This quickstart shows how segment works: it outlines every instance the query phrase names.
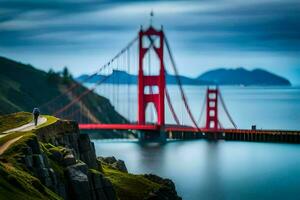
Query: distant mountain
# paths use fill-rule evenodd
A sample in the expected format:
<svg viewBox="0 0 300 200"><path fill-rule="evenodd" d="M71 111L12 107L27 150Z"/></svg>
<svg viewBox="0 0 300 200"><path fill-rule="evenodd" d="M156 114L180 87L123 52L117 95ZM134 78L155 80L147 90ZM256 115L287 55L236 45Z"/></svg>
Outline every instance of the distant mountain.
<svg viewBox="0 0 300 200"><path fill-rule="evenodd" d="M289 80L264 70L260 69L255 69L251 71L247 70L243 68L232 69L228 69L220 68L221 69L212 70L204 73L196 78L192 78L184 76L180 76L180 80L182 84L189 85L210 85L214 84L219 85L243 85L247 86L252 85L265 86L269 85L286 86L292 85ZM115 84L137 84L137 75L128 74L127 72L118 70L114 70L110 77L104 82ZM176 76L166 73L166 82L169 84L177 84ZM95 83L103 79L106 75L97 75L87 80L88 83ZM78 82L82 82L87 79L88 75L82 75L77 78Z"/></svg>
<svg viewBox="0 0 300 200"><path fill-rule="evenodd" d="M136 84L137 82L137 75L128 74L127 72L118 70L113 70L113 72L110 76L105 82L107 83L118 84ZM187 85L202 85L211 84L211 82L207 81L199 80L191 78L184 76L179 76L180 78L181 83ZM176 76L166 73L166 82L169 84L177 84ZM105 77L107 77L104 75L96 75L88 80L87 82L90 83L95 83L101 80ZM76 80L80 82L82 82L87 79L88 75L80 75Z"/></svg>
<svg viewBox="0 0 300 200"><path fill-rule="evenodd" d="M288 80L284 78L269 72L261 69L247 70L243 68L232 69L228 69L220 68L221 69L212 70L205 73L197 77L197 80L208 81L212 82L218 85L243 85L247 86L251 85L266 86L290 86L291 84Z"/></svg>

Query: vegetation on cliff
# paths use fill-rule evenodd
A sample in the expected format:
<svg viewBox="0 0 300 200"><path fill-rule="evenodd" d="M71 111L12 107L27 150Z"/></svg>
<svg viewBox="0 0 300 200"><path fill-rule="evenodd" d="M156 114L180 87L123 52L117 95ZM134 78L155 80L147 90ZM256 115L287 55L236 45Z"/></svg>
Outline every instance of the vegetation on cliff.
<svg viewBox="0 0 300 200"><path fill-rule="evenodd" d="M20 161L24 156L24 150L31 141L37 140L35 130L31 131L19 132L13 132L8 134L4 134L3 131L20 126L32 121L31 113L21 112L2 116L0 118L1 128L0 141L0 148L2 148L6 143L15 138L20 137L20 138L9 146L0 156L0 199L22 199L26 200L51 199L62 199L60 197L48 188L44 186L38 178L33 175L32 171L28 170ZM55 122L53 117L49 117L49 119L43 126L49 125Z"/></svg>
<svg viewBox="0 0 300 200"><path fill-rule="evenodd" d="M151 191L156 190L160 187L160 185L151 181L147 179L141 175L136 175L123 172L108 165L102 162L102 164L104 175L108 177L109 179L113 184L114 185L117 192L118 196L120 196L122 200L135 200L144 199L148 196Z"/></svg>
<svg viewBox="0 0 300 200"><path fill-rule="evenodd" d="M46 122L29 131L3 132L8 130L27 123L30 119L30 113L23 112L2 116L0 122L6 124L6 126L1 126L0 139L0 149L6 147L6 148L0 155L0 199L47 199L51 200L62 199L121 199L119 200L152 199L180 199L177 195L174 184L166 179L164 179L151 175L136 175L128 173L124 162L120 161L111 164L104 162L100 157L97 161L93 144L87 134L79 134L77 124L73 122L61 120L51 116L42 116L47 118ZM11 141L15 141L8 146L5 145ZM14 118L18 123L14 125Z"/></svg>
<svg viewBox="0 0 300 200"><path fill-rule="evenodd" d="M31 121L32 121L32 116L30 113L24 112L20 112L18 113L14 113L0 116L0 133L6 130L11 129L15 127L18 127L28 123Z"/></svg>

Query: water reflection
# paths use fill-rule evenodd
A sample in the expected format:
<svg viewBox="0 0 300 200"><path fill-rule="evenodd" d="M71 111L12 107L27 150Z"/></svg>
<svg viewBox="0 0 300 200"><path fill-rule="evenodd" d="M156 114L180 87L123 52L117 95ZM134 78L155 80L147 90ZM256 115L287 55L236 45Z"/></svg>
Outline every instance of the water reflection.
<svg viewBox="0 0 300 200"><path fill-rule="evenodd" d="M300 146L292 144L279 144L247 142L229 142L225 141L211 142L203 140L187 141L170 141L165 144L140 144L136 141L105 141L95 140L95 146L98 155L108 156L115 155L116 157L125 161L128 168L131 173L154 173L164 177L168 177L175 181L178 192L186 199L190 200L207 199L279 199L296 199L300 195L299 191L300 175Z"/></svg>

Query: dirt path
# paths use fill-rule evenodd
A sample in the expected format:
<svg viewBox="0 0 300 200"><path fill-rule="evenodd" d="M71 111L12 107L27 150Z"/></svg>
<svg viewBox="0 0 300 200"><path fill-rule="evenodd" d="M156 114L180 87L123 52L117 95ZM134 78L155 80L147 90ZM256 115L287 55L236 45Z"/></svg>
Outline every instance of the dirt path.
<svg viewBox="0 0 300 200"><path fill-rule="evenodd" d="M21 136L14 138L8 141L2 145L0 147L0 155L2 155L9 147L11 145L15 142L21 138L23 137Z"/></svg>
<svg viewBox="0 0 300 200"><path fill-rule="evenodd" d="M8 130L3 132L4 133L6 134L0 135L0 138L6 135L8 134L6 133L17 132L22 132L29 131L36 128L36 126L35 127L34 122L30 122L30 123L23 125L19 127ZM39 117L38 119L38 123L37 125L40 125L46 122L47 120L47 118L43 117Z"/></svg>
<svg viewBox="0 0 300 200"><path fill-rule="evenodd" d="M8 130L4 132L2 132L6 134L1 134L0 137L1 138L8 135L13 132L23 132L32 130L36 128L36 126L35 127L34 122L29 122L31 123L28 123L19 127ZM19 136L19 137L14 138L8 141L2 145L0 147L0 155L2 155L9 146L21 138L23 136ZM38 123L37 125L40 125L46 122L47 122L47 118L43 117L39 117L38 119Z"/></svg>

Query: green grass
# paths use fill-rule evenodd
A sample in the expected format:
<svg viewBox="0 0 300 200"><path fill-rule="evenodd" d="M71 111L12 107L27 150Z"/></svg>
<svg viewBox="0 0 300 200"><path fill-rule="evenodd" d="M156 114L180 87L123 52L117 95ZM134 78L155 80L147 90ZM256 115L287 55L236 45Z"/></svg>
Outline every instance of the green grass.
<svg viewBox="0 0 300 200"><path fill-rule="evenodd" d="M16 112L18 113L13 113L5 115L0 116L0 133L7 130L21 126L28 123L32 121L32 114L27 112Z"/></svg>
<svg viewBox="0 0 300 200"><path fill-rule="evenodd" d="M21 113L15 113L8 115L1 116L2 118L2 122L6 122L6 127L15 128L19 126L21 126L32 121L27 118L30 118L31 118L31 114L30 115L30 117L28 117L28 114L30 113L23 112L19 112ZM0 145L2 145L6 142L12 139L20 136L22 135L26 136L25 135L33 133L40 128L51 125L51 124L55 123L58 119L58 118L51 116L46 115L42 115L42 116L47 118L47 120L46 122L42 124L37 126L36 128L31 131L23 132L14 132L7 134L4 136L0 138ZM14 124L14 120L12 119L17 119L18 122L16 123L19 125L12 125Z"/></svg>
<svg viewBox="0 0 300 200"><path fill-rule="evenodd" d="M128 173L125 173L112 168L106 164L102 163L103 170L104 174L112 183L115 189L120 200L137 200L144 199L149 193L149 192L157 189L161 187L162 186L158 184L151 181L147 179L141 175L136 175Z"/></svg>
<svg viewBox="0 0 300 200"><path fill-rule="evenodd" d="M23 155L22 150L23 148L27 147L26 141L27 143L29 140L33 140L36 139L36 135L32 133L28 132L25 133L27 134L23 134L21 138L11 145L1 156L2 159L7 160L5 161L14 164L16 164L17 165L14 166L18 166L16 163L17 163L17 158L22 156Z"/></svg>
<svg viewBox="0 0 300 200"><path fill-rule="evenodd" d="M46 122L42 124L37 126L36 129L44 127L52 124L59 120L59 119L53 116L47 115L42 115L42 117L46 117L47 119L47 121Z"/></svg>
<svg viewBox="0 0 300 200"><path fill-rule="evenodd" d="M41 184L38 179L25 172L14 167L9 164L4 164L0 162L0 173L1 177L0 182L0 199L13 199L36 200L41 199L58 200L62 199L57 195L53 192Z"/></svg>
<svg viewBox="0 0 300 200"><path fill-rule="evenodd" d="M35 200L39 199L52 200L61 199L59 196L43 185L41 183L38 179L34 177L32 172L30 171L17 160L23 156L23 149L26 147L29 140L37 140L36 135L32 132L18 132L13 135L22 134L22 138L21 138L10 146L1 156L0 165L0 199L23 199L27 200L31 199ZM64 175L64 170L62 166L47 157L50 165L56 173L57 172L62 178ZM48 144L41 143L41 149L46 155L54 149L65 149L62 147L56 147L52 145ZM49 152L48 150L45 146L49 147Z"/></svg>
<svg viewBox="0 0 300 200"><path fill-rule="evenodd" d="M8 134L3 137L0 138L0 146L12 139L13 139L20 136L29 134L32 132L13 132L9 134Z"/></svg>

